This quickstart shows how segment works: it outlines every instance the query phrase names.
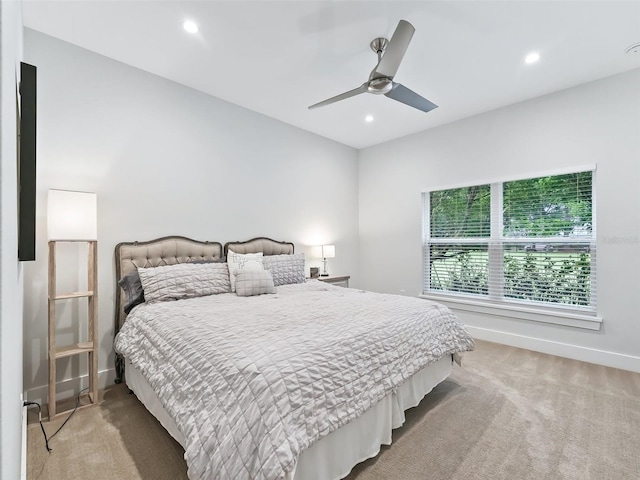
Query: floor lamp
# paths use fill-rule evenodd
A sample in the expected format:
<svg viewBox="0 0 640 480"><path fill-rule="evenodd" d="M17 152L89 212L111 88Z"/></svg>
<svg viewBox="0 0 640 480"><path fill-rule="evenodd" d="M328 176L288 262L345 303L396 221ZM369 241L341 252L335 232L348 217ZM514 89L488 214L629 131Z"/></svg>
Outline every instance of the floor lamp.
<svg viewBox="0 0 640 480"><path fill-rule="evenodd" d="M97 299L97 195L92 193L58 190L49 190L48 196L47 219L49 255L48 262L48 346L49 368L49 420L55 419L56 415L56 360L74 355L87 354L88 362L89 396L90 404L98 403L97 360L98 348ZM87 273L87 291L61 293L56 290L56 245L61 242L80 242L87 243L88 256ZM56 345L56 302L70 300L87 298L87 339L71 345Z"/></svg>

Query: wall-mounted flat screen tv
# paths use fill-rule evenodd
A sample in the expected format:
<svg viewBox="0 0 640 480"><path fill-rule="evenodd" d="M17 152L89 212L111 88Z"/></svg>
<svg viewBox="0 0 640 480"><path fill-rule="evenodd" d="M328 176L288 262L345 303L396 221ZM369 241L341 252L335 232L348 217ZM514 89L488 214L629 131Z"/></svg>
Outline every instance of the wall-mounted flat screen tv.
<svg viewBox="0 0 640 480"><path fill-rule="evenodd" d="M25 63L21 63L19 115L18 196L18 260L23 261L35 261L36 233L36 153L37 71L36 67Z"/></svg>

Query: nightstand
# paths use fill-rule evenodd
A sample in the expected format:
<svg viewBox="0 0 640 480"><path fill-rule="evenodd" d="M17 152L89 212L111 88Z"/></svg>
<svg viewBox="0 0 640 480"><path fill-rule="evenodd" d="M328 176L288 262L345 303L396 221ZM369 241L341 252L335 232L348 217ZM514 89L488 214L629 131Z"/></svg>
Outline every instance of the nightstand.
<svg viewBox="0 0 640 480"><path fill-rule="evenodd" d="M317 277L320 281L338 286L349 288L349 282L350 276L346 276L324 276Z"/></svg>

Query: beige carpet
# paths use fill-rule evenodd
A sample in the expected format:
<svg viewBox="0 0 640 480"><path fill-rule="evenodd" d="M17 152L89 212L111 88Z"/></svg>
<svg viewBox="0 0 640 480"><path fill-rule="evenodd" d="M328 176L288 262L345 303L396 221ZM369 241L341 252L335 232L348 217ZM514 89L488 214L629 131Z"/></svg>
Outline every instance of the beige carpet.
<svg viewBox="0 0 640 480"><path fill-rule="evenodd" d="M351 480L534 480L538 479L561 480L640 480L640 375L485 342L478 342L477 351L465 355L462 369L455 366L452 376L425 398L419 406L408 412L406 425L395 431L393 446L383 448L378 456L357 466L347 478ZM39 424L33 423L28 426L28 480L123 479L187 479L182 449L146 411L136 398L119 386L105 392L103 405L79 411L51 442L52 453L46 452ZM44 424L51 434L64 419Z"/></svg>

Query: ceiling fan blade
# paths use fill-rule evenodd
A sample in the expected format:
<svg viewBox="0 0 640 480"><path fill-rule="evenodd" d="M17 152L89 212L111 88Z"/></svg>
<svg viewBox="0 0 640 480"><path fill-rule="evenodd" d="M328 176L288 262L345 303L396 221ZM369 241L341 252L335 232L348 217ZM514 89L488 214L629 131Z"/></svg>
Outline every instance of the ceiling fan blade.
<svg viewBox="0 0 640 480"><path fill-rule="evenodd" d="M394 86L392 90L385 94L385 96L420 110L424 112L428 112L438 107L438 106L402 85L394 82Z"/></svg>
<svg viewBox="0 0 640 480"><path fill-rule="evenodd" d="M334 103L341 100L358 95L367 91L368 82L365 82L359 87L328 99L310 106L309 105L308 109L313 109Z"/></svg>
<svg viewBox="0 0 640 480"><path fill-rule="evenodd" d="M410 23L401 19L389 43L385 49L381 59L374 71L379 75L393 79L398 69L408 47L414 33L415 29Z"/></svg>

